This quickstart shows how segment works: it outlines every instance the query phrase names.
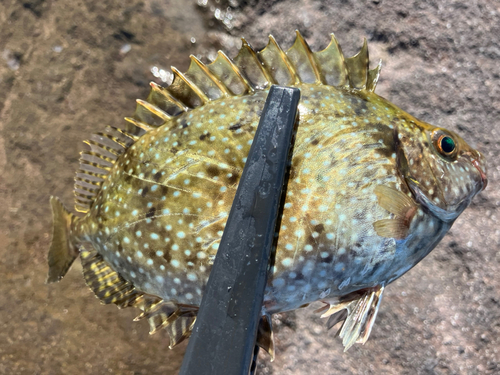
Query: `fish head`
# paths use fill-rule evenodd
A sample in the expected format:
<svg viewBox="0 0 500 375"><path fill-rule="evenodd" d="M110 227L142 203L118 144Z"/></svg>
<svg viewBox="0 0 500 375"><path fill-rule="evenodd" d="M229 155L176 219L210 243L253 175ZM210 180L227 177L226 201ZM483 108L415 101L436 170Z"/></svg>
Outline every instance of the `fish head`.
<svg viewBox="0 0 500 375"><path fill-rule="evenodd" d="M486 163L483 154L469 145L455 132L418 121L410 121L415 125L402 131L398 136L401 149L398 155L400 168L415 199L443 221L453 221L470 203L473 197L485 188L487 184Z"/></svg>

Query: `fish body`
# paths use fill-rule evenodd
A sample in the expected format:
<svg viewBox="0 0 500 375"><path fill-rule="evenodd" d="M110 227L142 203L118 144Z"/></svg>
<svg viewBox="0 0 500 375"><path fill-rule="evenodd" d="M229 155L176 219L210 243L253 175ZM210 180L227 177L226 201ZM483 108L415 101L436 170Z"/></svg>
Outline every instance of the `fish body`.
<svg viewBox="0 0 500 375"><path fill-rule="evenodd" d="M245 43L234 63L223 57L207 67L195 60L186 74L177 73L169 92L154 86L148 101L139 101L135 116L126 130L112 129L96 135L88 142L93 150L82 155L82 168L77 174L77 207L86 214L78 219L69 213L53 198L54 238L49 257L49 282L62 278L77 253L81 253L87 282L102 301L141 308L155 330L167 327L173 345L189 335L201 300L271 82L298 87L301 92L295 136L274 259L265 293L263 314L267 315L295 309L315 301L325 302L324 316L330 316L329 326L344 319L341 333L346 349L356 342L365 342L370 332L385 286L401 276L427 255L445 235L457 217L486 185L485 163L481 154L470 147L455 133L421 122L373 92L380 66L369 72L366 46L353 58L344 60L339 48L326 59L323 51L313 55L298 33L297 41L284 58L273 40L258 56L264 62L263 76L268 84L263 87L255 70L249 69L248 60L257 56ZM236 96L234 80L223 82L220 70L236 71L250 89ZM161 104L159 93L175 99ZM200 78L202 73L212 79L211 83Z"/></svg>

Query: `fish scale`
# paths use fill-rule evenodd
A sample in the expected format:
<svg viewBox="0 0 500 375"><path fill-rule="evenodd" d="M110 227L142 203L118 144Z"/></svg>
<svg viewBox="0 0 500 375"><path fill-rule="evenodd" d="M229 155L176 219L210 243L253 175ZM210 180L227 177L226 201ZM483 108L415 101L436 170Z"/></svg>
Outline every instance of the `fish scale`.
<svg viewBox="0 0 500 375"><path fill-rule="evenodd" d="M203 293L271 83L293 85L301 90L289 175L274 254L264 298L263 321L257 342L273 356L271 314L295 309L315 301L324 301L323 317L330 316L329 325L344 321L340 333L346 350L356 342L364 343L370 334L385 286L402 275L429 253L447 232L455 219L487 183L483 155L471 148L455 133L421 122L374 93L381 65L369 71L367 43L355 57L345 59L334 38L327 49L313 54L299 33L294 45L285 53L272 37L264 50L255 53L246 40L234 62L221 52L212 64L206 66L194 57L186 74L174 69L174 81L166 90L154 85L147 101L139 100L134 115L123 130L110 128L86 141L92 149L83 153L75 184L76 208L85 215L76 219L53 197L54 233L49 256L49 281L60 280L80 251L87 283L104 303L140 307L150 322L152 333L164 327L169 332L172 347L190 334Z"/></svg>

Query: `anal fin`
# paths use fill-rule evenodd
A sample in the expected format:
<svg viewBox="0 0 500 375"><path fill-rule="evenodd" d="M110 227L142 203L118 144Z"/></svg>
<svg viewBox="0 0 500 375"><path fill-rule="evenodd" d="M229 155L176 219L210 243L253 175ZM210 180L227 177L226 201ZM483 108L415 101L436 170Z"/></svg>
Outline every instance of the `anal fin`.
<svg viewBox="0 0 500 375"><path fill-rule="evenodd" d="M170 336L170 349L190 336L195 321L198 308L197 306L177 304L173 301L166 301L157 296L151 295L136 289L135 285L124 278L109 265L95 250L90 251L85 249L80 251L85 282L103 304L116 304L119 308L130 307L136 307L144 311L133 320L137 321L146 318L150 327L150 334L153 334L164 328Z"/></svg>
<svg viewBox="0 0 500 375"><path fill-rule="evenodd" d="M377 287L352 293L352 294L342 298L343 300L330 306L328 310L320 317L330 317L328 321L328 328L331 328L340 321L344 321L338 333L344 346L344 351L346 351L355 343L359 343L364 344L368 339L374 324L382 298L384 286Z"/></svg>
<svg viewBox="0 0 500 375"><path fill-rule="evenodd" d="M270 315L265 315L261 317L258 329L256 343L259 347L266 351L270 356L273 362L275 357L274 342L274 337L272 329L272 321Z"/></svg>
<svg viewBox="0 0 500 375"><path fill-rule="evenodd" d="M126 280L109 266L98 252L85 250L80 251L84 277L86 283L100 301L104 304L114 303L120 308L131 306L138 306L143 302L144 294L135 290L134 285Z"/></svg>

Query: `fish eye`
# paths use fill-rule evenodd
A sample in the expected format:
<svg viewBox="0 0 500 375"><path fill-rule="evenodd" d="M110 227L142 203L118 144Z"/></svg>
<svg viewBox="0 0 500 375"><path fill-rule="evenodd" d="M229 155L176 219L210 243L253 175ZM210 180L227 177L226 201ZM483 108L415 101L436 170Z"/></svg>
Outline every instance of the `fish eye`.
<svg viewBox="0 0 500 375"><path fill-rule="evenodd" d="M451 137L442 135L438 140L439 145L438 149L443 153L446 155L450 154L455 150L456 146L454 141Z"/></svg>
<svg viewBox="0 0 500 375"><path fill-rule="evenodd" d="M442 129L438 129L432 133L432 138L435 148L439 154L447 159L453 159L457 156L458 146L452 135Z"/></svg>

